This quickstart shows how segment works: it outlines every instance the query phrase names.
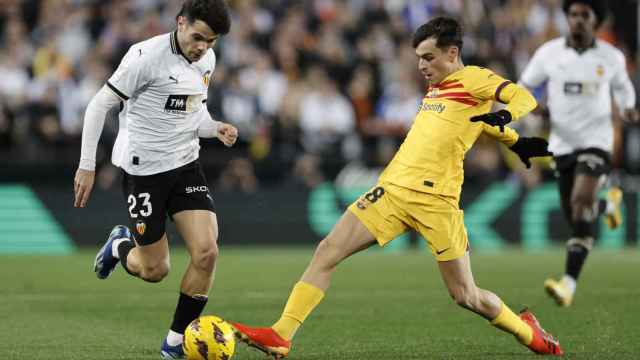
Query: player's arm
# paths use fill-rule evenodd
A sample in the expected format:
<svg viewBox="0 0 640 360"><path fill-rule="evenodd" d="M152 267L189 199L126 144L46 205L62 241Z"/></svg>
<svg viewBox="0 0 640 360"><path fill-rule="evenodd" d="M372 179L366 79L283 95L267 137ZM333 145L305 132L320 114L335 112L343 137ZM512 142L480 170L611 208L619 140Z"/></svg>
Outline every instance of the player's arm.
<svg viewBox="0 0 640 360"><path fill-rule="evenodd" d="M508 82L500 92L496 94L496 100L506 104L508 104L504 110L510 113L513 121L519 119L529 113L537 106L537 102L529 90L520 85Z"/></svg>
<svg viewBox="0 0 640 360"><path fill-rule="evenodd" d="M537 88L548 81L548 75L545 69L545 62L544 60L548 51L544 46L538 50L537 50L523 71L518 82L521 85L529 89L533 89Z"/></svg>
<svg viewBox="0 0 640 360"><path fill-rule="evenodd" d="M516 153L527 168L531 168L530 158L535 157L550 156L554 155L548 149L548 144L545 139L536 137L520 137L516 131L509 127L505 127L504 131L500 131L497 127L486 124L483 124L483 132L494 139L503 143L512 151Z"/></svg>
<svg viewBox="0 0 640 360"><path fill-rule="evenodd" d="M103 86L90 102L85 112L82 136L81 156L79 166L74 179L74 188L75 196L74 207L85 207L92 189L95 177L96 152L100 136L102 132L107 113L112 108L120 103L121 98L112 92L107 86Z"/></svg>
<svg viewBox="0 0 640 360"><path fill-rule="evenodd" d="M549 77L546 71L545 64L549 62L544 60L549 51L547 46L543 46L535 52L531 59L523 71L518 82L518 84L533 92L536 88L537 89L549 80ZM532 112L547 118L549 117L548 110L545 105L538 103L538 105Z"/></svg>
<svg viewBox="0 0 640 360"><path fill-rule="evenodd" d="M201 114L199 126L197 132L199 138L218 138L225 146L230 147L234 145L238 136L238 131L236 127L230 124L214 120L211 116L207 108L205 100L201 109ZM216 58L215 53L211 51L210 63L209 65L211 73L214 72L216 65Z"/></svg>
<svg viewBox="0 0 640 360"><path fill-rule="evenodd" d="M234 146L238 136L238 132L236 127L230 124L214 120L204 106L203 107L202 114L198 129L198 137L205 138L217 138L228 147Z"/></svg>
<svg viewBox="0 0 640 360"><path fill-rule="evenodd" d="M498 126L503 133L504 129L504 125L516 120L532 111L537 106L537 102L533 96L528 90L521 86L506 80L495 88L495 100L507 104L506 108L498 111L472 117L470 121L475 122L480 121L493 126Z"/></svg>
<svg viewBox="0 0 640 360"><path fill-rule="evenodd" d="M612 93L617 105L621 109L624 121L633 122L638 122L639 118L639 114L635 107L636 97L635 90L626 70L625 60L623 55L619 53L618 64L618 70L613 77L611 83Z"/></svg>
<svg viewBox="0 0 640 360"><path fill-rule="evenodd" d="M93 98L86 109L83 127L81 157L79 166L74 179L75 198L74 207L84 207L88 201L93 185L95 177L95 161L98 142L103 128L106 115L110 108L118 104L122 101L127 101L131 95L144 86L150 81L149 68L146 53L140 48L132 47L123 58L116 71L107 82Z"/></svg>
<svg viewBox="0 0 640 360"><path fill-rule="evenodd" d="M483 133L504 144L505 146L510 147L516 143L519 138L519 134L513 129L509 127L504 127L504 131L502 131L497 127L489 125L490 124L483 123Z"/></svg>
<svg viewBox="0 0 640 360"><path fill-rule="evenodd" d="M481 99L486 100L492 99L503 103L508 104L506 108L493 113L485 114L474 117L474 121L482 121L494 126L499 126L502 130L505 124L518 119L525 115L537 107L537 102L527 88L532 89L541 85L548 80L543 59L547 51L545 47L541 47L534 55L522 74L520 81L524 86L512 83L489 70L485 69L479 74L478 79L475 83L471 93Z"/></svg>

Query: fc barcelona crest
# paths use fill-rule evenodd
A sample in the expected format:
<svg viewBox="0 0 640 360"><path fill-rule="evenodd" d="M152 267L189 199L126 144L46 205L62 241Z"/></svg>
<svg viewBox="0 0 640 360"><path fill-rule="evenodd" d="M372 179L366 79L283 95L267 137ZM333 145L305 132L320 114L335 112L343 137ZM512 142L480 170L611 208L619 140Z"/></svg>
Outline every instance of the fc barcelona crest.
<svg viewBox="0 0 640 360"><path fill-rule="evenodd" d="M207 70L203 76L203 82L206 87L210 86L209 85L211 75L211 71L209 69L208 72Z"/></svg>
<svg viewBox="0 0 640 360"><path fill-rule="evenodd" d="M145 232L146 228L146 224L141 220L139 220L136 224L136 231L142 236Z"/></svg>

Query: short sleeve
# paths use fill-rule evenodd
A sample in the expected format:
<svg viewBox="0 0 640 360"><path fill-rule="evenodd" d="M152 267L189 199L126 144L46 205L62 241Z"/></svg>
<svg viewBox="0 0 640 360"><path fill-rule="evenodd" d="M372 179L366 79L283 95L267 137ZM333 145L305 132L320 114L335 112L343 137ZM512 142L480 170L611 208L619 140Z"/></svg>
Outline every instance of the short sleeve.
<svg viewBox="0 0 640 360"><path fill-rule="evenodd" d="M545 71L543 57L544 59L543 49L538 49L535 53L521 75L520 80L521 84L528 88L535 88L539 86L546 81L548 77Z"/></svg>
<svg viewBox="0 0 640 360"><path fill-rule="evenodd" d="M500 97L501 91L508 85L512 83L511 81L507 80L488 69L484 68L479 68L470 85L469 91L473 97L483 100L493 100L501 102Z"/></svg>
<svg viewBox="0 0 640 360"><path fill-rule="evenodd" d="M131 47L114 73L107 82L107 86L123 100L127 100L139 89L148 83L150 78L149 73L149 66L146 65L148 56L141 48Z"/></svg>
<svg viewBox="0 0 640 360"><path fill-rule="evenodd" d="M616 50L612 57L611 57L614 62L614 75L611 80L611 84L614 98L618 106L623 109L635 108L636 98L635 90L627 72L626 64L626 60L623 53Z"/></svg>

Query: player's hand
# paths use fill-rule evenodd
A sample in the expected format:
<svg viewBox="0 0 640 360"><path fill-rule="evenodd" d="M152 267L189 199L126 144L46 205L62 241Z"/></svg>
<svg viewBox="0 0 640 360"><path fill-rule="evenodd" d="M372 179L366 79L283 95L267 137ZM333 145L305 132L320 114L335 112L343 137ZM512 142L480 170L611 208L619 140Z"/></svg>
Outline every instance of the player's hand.
<svg viewBox="0 0 640 360"><path fill-rule="evenodd" d="M230 124L225 123L221 123L218 126L218 138L224 145L230 147L234 145L238 139L238 129L234 126Z"/></svg>
<svg viewBox="0 0 640 360"><path fill-rule="evenodd" d="M633 108L628 108L630 109L625 109L622 115L622 120L629 123L638 123L640 120L640 116L637 109Z"/></svg>
<svg viewBox="0 0 640 360"><path fill-rule="evenodd" d="M237 128L232 125L225 123L221 123L218 127L218 132L217 137L225 146L230 147L234 145L236 141L238 136L238 132Z"/></svg>
<svg viewBox="0 0 640 360"><path fill-rule="evenodd" d="M520 137L516 143L509 148L516 153L527 168L531 167L530 157L538 157L551 156L554 154L548 150L548 143L545 139L536 137Z"/></svg>
<svg viewBox="0 0 640 360"><path fill-rule="evenodd" d="M91 193L94 184L95 178L95 171L84 170L79 168L76 172L74 180L74 192L75 194L74 207L78 207L83 208L85 207Z"/></svg>
<svg viewBox="0 0 640 360"><path fill-rule="evenodd" d="M489 113L472 117L470 120L473 122L477 122L481 121L486 123L492 126L499 126L500 132L504 132L504 126L512 121L512 116L510 112L504 109L496 112Z"/></svg>

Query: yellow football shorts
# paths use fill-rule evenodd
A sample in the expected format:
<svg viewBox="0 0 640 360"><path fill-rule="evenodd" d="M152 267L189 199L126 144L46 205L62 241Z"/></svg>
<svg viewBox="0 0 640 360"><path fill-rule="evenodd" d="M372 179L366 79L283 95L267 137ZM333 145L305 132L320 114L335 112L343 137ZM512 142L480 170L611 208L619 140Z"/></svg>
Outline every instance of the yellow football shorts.
<svg viewBox="0 0 640 360"><path fill-rule="evenodd" d="M375 237L380 245L383 246L410 228L420 233L426 240L431 251L439 262L456 259L464 255L468 248L468 239L463 219L463 211L459 209L456 198L420 192L387 183L382 183L377 185L349 206L349 210L356 215L359 219Z"/></svg>

